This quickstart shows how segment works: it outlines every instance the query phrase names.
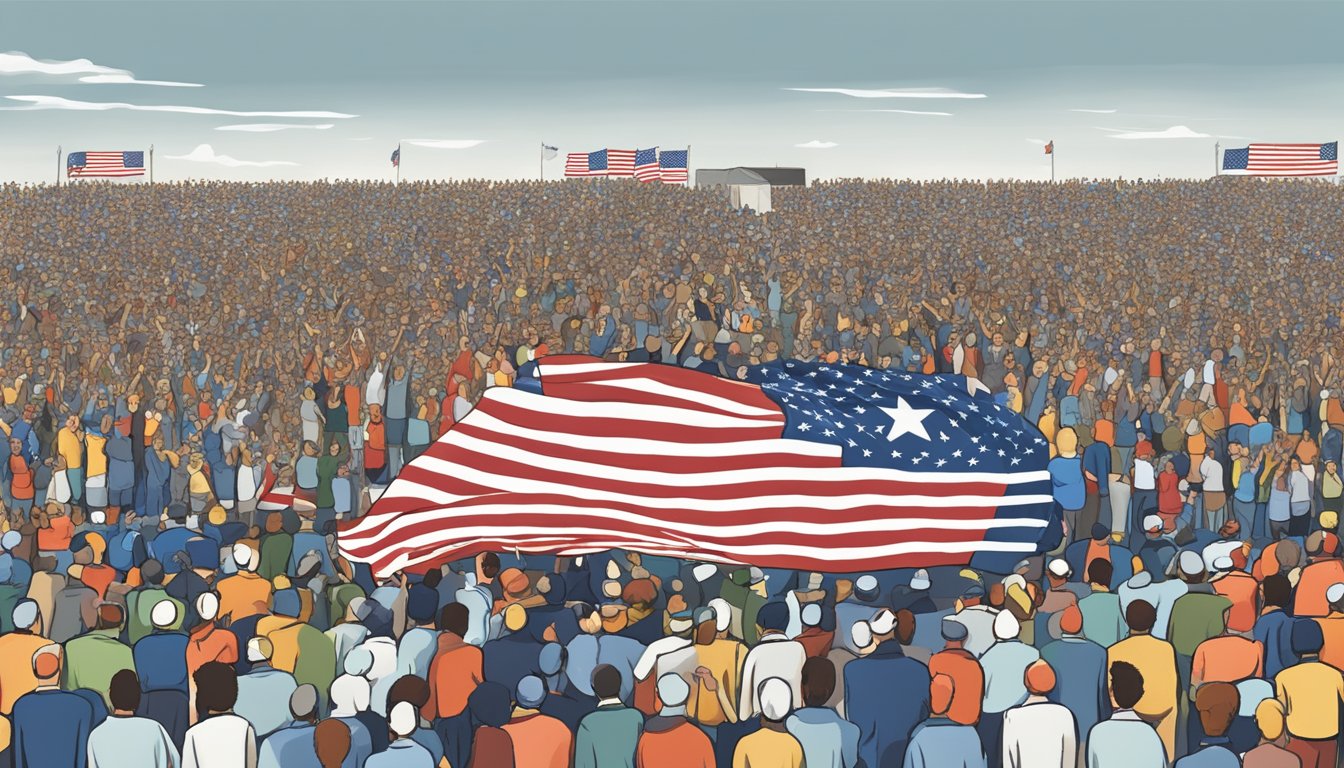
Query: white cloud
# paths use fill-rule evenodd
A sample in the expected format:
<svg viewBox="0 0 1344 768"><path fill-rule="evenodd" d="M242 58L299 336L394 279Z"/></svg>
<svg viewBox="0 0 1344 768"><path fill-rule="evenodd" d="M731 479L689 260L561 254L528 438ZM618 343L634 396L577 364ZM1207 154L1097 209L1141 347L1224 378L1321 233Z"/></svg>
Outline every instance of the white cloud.
<svg viewBox="0 0 1344 768"><path fill-rule="evenodd" d="M163 112L205 115L219 115L241 117L309 118L322 119L345 119L357 117L357 115L324 111L239 111L187 106L161 105L141 105L119 102L93 102L73 100L60 97L40 95L12 95L4 98L29 104L31 106L0 108L9 111L47 110L99 111L121 110L151 112Z"/></svg>
<svg viewBox="0 0 1344 768"><path fill-rule="evenodd" d="M840 112L863 113L892 113L921 116L953 116L953 113L934 111L924 111L893 109L871 109L867 110L816 110L819 112Z"/></svg>
<svg viewBox="0 0 1344 768"><path fill-rule="evenodd" d="M1043 147L1049 143L1047 140L1041 139L1031 138L1027 138L1026 141L1032 144Z"/></svg>
<svg viewBox="0 0 1344 768"><path fill-rule="evenodd" d="M857 89L845 88L786 88L785 90L800 92L821 93L833 93L858 98L901 98L924 99L979 99L986 98L986 94L961 92L945 88L934 87L928 88Z"/></svg>
<svg viewBox="0 0 1344 768"><path fill-rule="evenodd" d="M1196 132L1184 125L1180 125L1157 131L1145 131L1123 130L1104 128L1098 129L1113 132L1109 138L1134 140L1211 138L1210 135Z"/></svg>
<svg viewBox="0 0 1344 768"><path fill-rule="evenodd" d="M414 146L437 149L467 149L476 147L486 142L484 140L468 139L449 139L445 140L431 139L406 139L403 143L409 144Z"/></svg>
<svg viewBox="0 0 1344 768"><path fill-rule="evenodd" d="M137 80L130 71L95 64L88 59L62 60L38 60L22 52L12 51L0 54L0 75L22 75L29 74L59 76L81 75L79 82L90 84L131 84L174 87L201 87L201 84L172 81L146 80Z"/></svg>
<svg viewBox="0 0 1344 768"><path fill-rule="evenodd" d="M335 124L316 124L312 125L304 124L235 124L215 127L216 131L232 131L241 132L264 133L296 129L328 130L332 128Z"/></svg>
<svg viewBox="0 0 1344 768"><path fill-rule="evenodd" d="M839 145L835 142L825 142L818 140L813 140L808 142L795 145L796 148L813 149L830 149Z"/></svg>
<svg viewBox="0 0 1344 768"><path fill-rule="evenodd" d="M1070 109L1069 112L1097 114L1114 114L1119 110L1113 109L1081 109Z"/></svg>
<svg viewBox="0 0 1344 768"><path fill-rule="evenodd" d="M227 167L254 167L295 166L299 164L288 161L253 161L239 160L229 156L216 154L211 145L207 144L200 144L191 153L181 156L166 156L166 159L206 163L211 163Z"/></svg>

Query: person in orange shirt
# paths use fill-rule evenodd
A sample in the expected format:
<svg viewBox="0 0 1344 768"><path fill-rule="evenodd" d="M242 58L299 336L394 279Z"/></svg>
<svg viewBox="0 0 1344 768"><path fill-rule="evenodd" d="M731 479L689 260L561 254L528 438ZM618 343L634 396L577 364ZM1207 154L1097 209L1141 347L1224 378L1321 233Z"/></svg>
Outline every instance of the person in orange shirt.
<svg viewBox="0 0 1344 768"><path fill-rule="evenodd" d="M676 673L667 673L657 680L657 695L663 706L658 714L648 720L637 744L635 759L635 768L712 768L716 765L713 747L709 739L702 730L687 719L684 708L689 694L689 685Z"/></svg>
<svg viewBox="0 0 1344 768"><path fill-rule="evenodd" d="M67 557L63 564L68 565L69 546L75 532L75 527L69 516L65 514L60 504L53 502L47 504L43 511L34 513L34 521L37 526L37 542L39 553L52 556L63 554ZM58 557L58 564L63 558Z"/></svg>
<svg viewBox="0 0 1344 768"><path fill-rule="evenodd" d="M1263 677L1264 648L1262 644L1237 632L1229 624L1223 634L1201 642L1197 647L1192 659L1192 667L1189 694L1192 701L1196 690L1205 682L1225 682L1234 683L1251 678ZM1198 739L1192 739L1190 743L1197 744ZM1196 719L1191 720L1192 727Z"/></svg>
<svg viewBox="0 0 1344 768"><path fill-rule="evenodd" d="M433 729L445 746L446 757L452 766L466 765L470 754L472 743L472 720L468 708L469 696L484 681L482 649L464 642L469 620L469 610L464 604L450 603L440 611L437 648L428 672L430 698L422 715L432 723Z"/></svg>
<svg viewBox="0 0 1344 768"><path fill-rule="evenodd" d="M1302 570L1296 589L1293 610L1294 617L1324 617L1330 612L1326 593L1330 586L1344 581L1344 563L1338 558L1339 538L1333 533L1318 531L1307 537L1305 549L1310 563Z"/></svg>
<svg viewBox="0 0 1344 768"><path fill-rule="evenodd" d="M257 554L249 544L240 541L234 544L232 554L238 569L237 573L219 581L216 587L219 597L219 615L229 617L234 622L263 612L257 605L268 605L274 588L271 583L255 573Z"/></svg>
<svg viewBox="0 0 1344 768"><path fill-rule="evenodd" d="M197 713L195 705L195 672L208 662L219 662L232 665L238 661L238 643L236 634L219 627L216 623L220 603L217 595L212 592L205 592L198 596L195 606L200 622L189 631L186 653L190 701L189 712L192 724L196 721Z"/></svg>
<svg viewBox="0 0 1344 768"><path fill-rule="evenodd" d="M104 598L108 588L116 578L116 570L103 563L107 544L100 534L88 531L85 535L85 547L75 554L75 563L68 570L69 575L94 591L100 601Z"/></svg>
<svg viewBox="0 0 1344 768"><path fill-rule="evenodd" d="M573 746L573 735L562 721L539 711L547 695L546 686L540 677L529 674L518 683L515 698L517 705L510 720L501 728L512 738L514 749L514 768L568 768Z"/></svg>
<svg viewBox="0 0 1344 768"><path fill-rule="evenodd" d="M1315 619L1321 627L1324 643L1320 652L1320 661L1344 671L1344 583L1335 583L1326 589L1326 596L1329 606L1329 615Z"/></svg>
<svg viewBox="0 0 1344 768"><path fill-rule="evenodd" d="M50 644L49 640L42 636L41 612L36 601L24 598L15 605L11 617L16 630L0 636L0 714L9 717L18 698L36 689L39 683L32 670L32 657L38 649Z"/></svg>
<svg viewBox="0 0 1344 768"><path fill-rule="evenodd" d="M943 619L940 625L942 636L946 644L945 649L933 655L929 662L929 675L934 676L940 674L946 675L954 682L952 698L947 714L948 719L962 725L976 726L980 718L984 686L984 672L975 656L963 647L969 633L966 624L949 618Z"/></svg>
<svg viewBox="0 0 1344 768"><path fill-rule="evenodd" d="M1253 630L1258 613L1257 603L1259 583L1252 575L1235 567L1235 562L1230 555L1220 555L1212 564L1218 573L1210 582L1214 592L1227 598L1232 602L1233 606L1229 614L1229 630L1234 632L1249 633Z"/></svg>

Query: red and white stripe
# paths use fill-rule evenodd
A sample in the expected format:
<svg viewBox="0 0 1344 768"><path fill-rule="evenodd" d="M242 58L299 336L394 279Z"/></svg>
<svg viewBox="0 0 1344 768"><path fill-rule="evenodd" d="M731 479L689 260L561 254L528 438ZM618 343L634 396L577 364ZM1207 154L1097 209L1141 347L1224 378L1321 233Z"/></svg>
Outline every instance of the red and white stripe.
<svg viewBox="0 0 1344 768"><path fill-rule="evenodd" d="M567 153L564 177L580 177L603 176L607 175L605 171L589 171L589 153Z"/></svg>
<svg viewBox="0 0 1344 768"><path fill-rule="evenodd" d="M145 175L145 167L129 168L124 165L124 153L120 151L112 152L102 152L90 151L85 153L85 166L67 167L67 175L71 177L122 177L141 176Z"/></svg>
<svg viewBox="0 0 1344 768"><path fill-rule="evenodd" d="M1249 145L1249 152L1246 173L1251 175L1272 176L1306 176L1335 175L1338 170L1338 160L1320 160L1321 144L1288 144L1254 143Z"/></svg>
<svg viewBox="0 0 1344 768"><path fill-rule="evenodd" d="M634 177L636 150L612 149L607 149L607 177Z"/></svg>
<svg viewBox="0 0 1344 768"><path fill-rule="evenodd" d="M758 387L670 366L600 362L588 357L548 357L539 364L546 395L508 388L489 388L476 408L403 471L365 517L344 526L338 541L344 554L383 575L404 569L421 570L488 550L577 555L615 548L716 562L826 571L843 561L845 571L967 563L975 551L1032 552L1035 545L985 541L986 531L1006 527L1044 528L1045 520L995 518L1000 507L1049 502L1050 496L1004 495L1011 485L1041 481L1047 473L921 473L895 469L842 466L839 446L782 438L786 417Z"/></svg>
<svg viewBox="0 0 1344 768"><path fill-rule="evenodd" d="M661 180L661 172L658 164L655 159L655 162L647 164L636 166L633 173L634 177L639 181L647 183L656 182Z"/></svg>

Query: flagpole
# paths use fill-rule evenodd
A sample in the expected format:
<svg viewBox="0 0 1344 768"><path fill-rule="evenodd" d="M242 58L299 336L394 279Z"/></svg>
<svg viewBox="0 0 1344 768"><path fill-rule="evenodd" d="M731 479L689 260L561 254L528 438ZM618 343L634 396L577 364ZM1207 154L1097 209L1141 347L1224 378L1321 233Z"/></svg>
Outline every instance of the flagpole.
<svg viewBox="0 0 1344 768"><path fill-rule="evenodd" d="M149 150L149 182L152 186L154 182L154 167L153 163L154 153L154 147L151 143Z"/></svg>
<svg viewBox="0 0 1344 768"><path fill-rule="evenodd" d="M686 185L688 189L692 186L691 179L691 166L689 158L690 154L691 145L687 144L687 178Z"/></svg>
<svg viewBox="0 0 1344 768"><path fill-rule="evenodd" d="M1216 142L1215 145L1214 159L1215 161L1215 175L1217 178L1220 174L1219 151L1220 147L1220 143Z"/></svg>
<svg viewBox="0 0 1344 768"><path fill-rule="evenodd" d="M1053 145L1053 140L1051 143L1051 179L1052 183L1055 183L1056 176L1055 173L1055 153L1056 151Z"/></svg>
<svg viewBox="0 0 1344 768"><path fill-rule="evenodd" d="M398 155L398 161L395 167L395 183L399 185L400 170L400 166L403 159L402 155L400 151L401 147L399 143L397 151Z"/></svg>
<svg viewBox="0 0 1344 768"><path fill-rule="evenodd" d="M545 143L541 142L539 150L539 180L544 182L544 161Z"/></svg>
<svg viewBox="0 0 1344 768"><path fill-rule="evenodd" d="M56 156L57 161L56 166L56 187L60 187L60 166L62 151L61 147L58 145Z"/></svg>

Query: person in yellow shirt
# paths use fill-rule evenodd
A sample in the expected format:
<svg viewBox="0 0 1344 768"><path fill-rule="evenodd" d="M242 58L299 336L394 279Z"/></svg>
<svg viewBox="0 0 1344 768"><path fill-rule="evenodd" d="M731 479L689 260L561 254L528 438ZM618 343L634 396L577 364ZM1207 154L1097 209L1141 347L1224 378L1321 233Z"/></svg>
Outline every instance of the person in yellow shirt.
<svg viewBox="0 0 1344 768"><path fill-rule="evenodd" d="M238 572L219 581L216 587L219 597L218 615L222 618L228 616L232 622L266 612L272 597L272 584L255 572L258 555L248 543L240 541L234 544L232 553Z"/></svg>
<svg viewBox="0 0 1344 768"><path fill-rule="evenodd" d="M1304 768L1332 768L1338 765L1338 740L1341 705L1344 701L1344 675L1337 669L1319 660L1324 641L1321 625L1314 621L1300 620L1293 625L1291 636L1292 651L1302 659L1299 663L1283 670L1274 678L1276 697L1284 706L1289 737L1288 750L1298 755Z"/></svg>
<svg viewBox="0 0 1344 768"><path fill-rule="evenodd" d="M687 709L690 717L704 727L714 727L723 723L736 721L734 702L739 701L740 672L747 653L745 645L729 636L732 609L720 598L715 598L699 619L695 632L696 664Z"/></svg>
<svg viewBox="0 0 1344 768"><path fill-rule="evenodd" d="M65 469L71 492L71 502L77 504L82 500L84 485L83 434L78 417L70 416L57 434L57 452L65 461Z"/></svg>
<svg viewBox="0 0 1344 768"><path fill-rule="evenodd" d="M754 766L769 766L773 768L803 768L804 758L801 744L787 730L785 723L792 709L793 693L790 684L781 678L769 677L759 683L756 697L761 709L761 729L738 741L733 758L733 768L750 768Z"/></svg>
<svg viewBox="0 0 1344 768"><path fill-rule="evenodd" d="M1156 622L1156 608L1143 600L1134 600L1126 610L1126 621L1130 630L1130 636L1111 646L1107 653L1108 668L1117 662L1127 662L1139 671L1143 681L1143 695L1133 709L1144 720L1153 725L1162 741L1169 761L1175 760L1179 684L1175 650L1169 642L1152 636L1151 631Z"/></svg>
<svg viewBox="0 0 1344 768"><path fill-rule="evenodd" d="M105 449L106 444L113 425L113 420L110 412L103 415L97 431L89 431L84 434L84 449L86 461L85 497L90 508L99 508L107 506L107 482L108 460Z"/></svg>

